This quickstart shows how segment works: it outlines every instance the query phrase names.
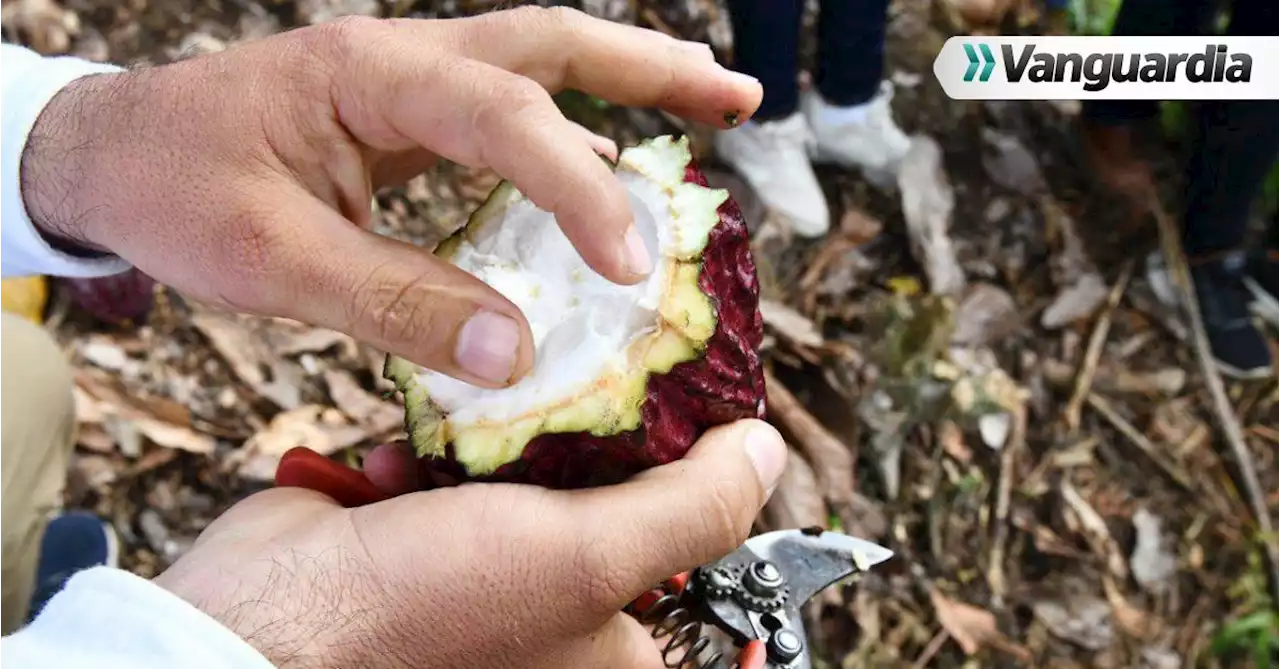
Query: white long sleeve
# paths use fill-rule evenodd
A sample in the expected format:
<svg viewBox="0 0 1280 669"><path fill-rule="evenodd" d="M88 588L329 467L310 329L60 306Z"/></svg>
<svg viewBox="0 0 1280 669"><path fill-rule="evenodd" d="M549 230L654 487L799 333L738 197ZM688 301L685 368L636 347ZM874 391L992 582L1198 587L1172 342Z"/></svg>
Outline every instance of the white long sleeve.
<svg viewBox="0 0 1280 669"><path fill-rule="evenodd" d="M3 107L0 111L0 274L6 277L39 274L74 277L94 277L119 273L129 268L129 264L117 257L79 258L60 252L49 245L36 228L29 217L21 194L20 163L30 131L48 102L67 85L78 78L92 74L122 71L119 67L72 57L44 57L24 47L6 43L0 45L0 86Z"/></svg>
<svg viewBox="0 0 1280 669"><path fill-rule="evenodd" d="M97 567L74 574L59 594L55 595L31 624L0 640L0 655L6 662L5 669L197 669L271 669L273 665L239 637L190 604L149 581L121 569Z"/></svg>

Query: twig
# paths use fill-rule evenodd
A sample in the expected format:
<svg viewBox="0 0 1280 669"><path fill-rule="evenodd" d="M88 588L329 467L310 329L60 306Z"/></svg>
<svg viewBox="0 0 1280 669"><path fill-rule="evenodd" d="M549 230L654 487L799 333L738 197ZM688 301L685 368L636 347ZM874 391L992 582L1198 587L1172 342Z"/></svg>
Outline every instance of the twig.
<svg viewBox="0 0 1280 669"><path fill-rule="evenodd" d="M1110 292L1104 307L1091 334L1080 370L1075 383L1073 393L1063 413L1069 432L1073 434L1078 431L1084 399L1091 389L1104 346L1108 336L1113 314L1130 280L1135 261L1131 258L1126 261L1120 274Z"/></svg>
<svg viewBox="0 0 1280 669"><path fill-rule="evenodd" d="M948 639L950 639L950 634L945 628L941 628L934 636L918 658L912 665L912 669L923 669L928 666L930 661L934 658Z"/></svg>
<svg viewBox="0 0 1280 669"><path fill-rule="evenodd" d="M1172 480L1188 492L1194 492L1189 476L1169 462L1161 455L1158 448L1139 430L1115 410L1107 399L1091 391L1086 397L1086 401L1094 409L1124 436L1140 450Z"/></svg>
<svg viewBox="0 0 1280 669"><path fill-rule="evenodd" d="M836 513L847 531L871 536L876 535L884 519L875 519L882 514L874 503L855 492L855 451L819 422L774 375L766 370L765 375L769 418L790 433L794 444L805 454L812 465L817 482L827 502Z"/></svg>
<svg viewBox="0 0 1280 669"><path fill-rule="evenodd" d="M1196 357L1213 401L1213 408L1218 418L1217 422L1244 487L1245 497L1256 525L1268 564L1268 580L1273 599L1280 599L1275 576L1278 568L1276 546L1272 536L1274 527L1271 514L1239 421L1235 415L1213 358L1196 296L1191 283L1189 270L1180 243L1180 234L1172 219L1165 211L1155 192L1149 192L1149 205L1158 227L1167 269L1189 318Z"/></svg>
<svg viewBox="0 0 1280 669"><path fill-rule="evenodd" d="M1012 427L1008 438L1002 450L1000 472L996 502L994 535L987 568L987 580L992 593L991 600L993 607L1004 608L1003 598L1007 590L1004 574L1003 564L1008 534L1008 519L1014 475L1013 471L1016 458L1026 444L1027 412L1024 405L1014 412Z"/></svg>

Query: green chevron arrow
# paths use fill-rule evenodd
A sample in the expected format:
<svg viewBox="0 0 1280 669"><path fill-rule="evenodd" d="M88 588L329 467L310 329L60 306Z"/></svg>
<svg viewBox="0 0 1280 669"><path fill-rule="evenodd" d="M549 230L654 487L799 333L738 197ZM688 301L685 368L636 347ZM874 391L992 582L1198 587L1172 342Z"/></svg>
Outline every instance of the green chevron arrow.
<svg viewBox="0 0 1280 669"><path fill-rule="evenodd" d="M979 82L984 82L988 81L996 65L996 60L992 52L987 44L983 43L978 46L985 61L985 65L979 77Z"/></svg>
<svg viewBox="0 0 1280 669"><path fill-rule="evenodd" d="M972 45L965 43L963 47L969 62L963 80L967 82L973 81L974 77L978 72L979 65L982 64L982 70L978 77L978 81L983 82L988 81L995 67L996 61L992 52L986 43L977 45L981 53L981 59Z"/></svg>
<svg viewBox="0 0 1280 669"><path fill-rule="evenodd" d="M972 45L965 43L963 47L969 62L969 63L963 78L964 82L971 82L978 69L980 61Z"/></svg>

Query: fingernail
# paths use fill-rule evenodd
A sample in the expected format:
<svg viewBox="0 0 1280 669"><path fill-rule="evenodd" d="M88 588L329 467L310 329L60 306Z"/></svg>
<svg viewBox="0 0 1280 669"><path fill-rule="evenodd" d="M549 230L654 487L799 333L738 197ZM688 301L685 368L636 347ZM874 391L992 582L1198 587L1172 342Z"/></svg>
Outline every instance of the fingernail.
<svg viewBox="0 0 1280 669"><path fill-rule="evenodd" d="M786 446L778 432L766 423L752 428L745 438L745 449L767 494L772 494L785 467L787 458Z"/></svg>
<svg viewBox="0 0 1280 669"><path fill-rule="evenodd" d="M743 86L759 86L760 82L757 78L741 72L726 69L728 77L737 84Z"/></svg>
<svg viewBox="0 0 1280 669"><path fill-rule="evenodd" d="M454 361L465 371L488 381L499 383L507 381L512 375L516 361L520 337L520 328L516 321L507 316L489 311L479 311L466 321L459 332Z"/></svg>
<svg viewBox="0 0 1280 669"><path fill-rule="evenodd" d="M624 238L624 261L628 270L637 275L648 275L653 269L652 261L643 239L634 226L628 228Z"/></svg>

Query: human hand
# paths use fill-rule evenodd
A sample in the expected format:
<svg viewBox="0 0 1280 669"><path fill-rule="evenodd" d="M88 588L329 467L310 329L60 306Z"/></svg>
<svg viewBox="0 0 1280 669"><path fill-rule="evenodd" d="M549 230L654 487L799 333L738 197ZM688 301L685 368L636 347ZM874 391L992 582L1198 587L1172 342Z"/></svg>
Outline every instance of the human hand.
<svg viewBox="0 0 1280 669"><path fill-rule="evenodd" d="M154 68L82 78L55 96L35 125L22 160L22 192L30 217L42 230L90 249L115 253L158 280L200 300L239 311L290 318L341 331L393 354L476 385L496 388L518 380L533 364L530 327L516 306L479 280L419 249L369 231L372 192L419 174L440 157L471 167L488 166L557 217L562 228L591 268L618 283L636 283L651 264L632 225L627 193L596 153L616 154L616 146L563 118L550 94L571 87L621 105L662 107L670 112L723 127L727 115L745 120L761 101L760 83L719 67L707 45L677 41L660 33L597 19L573 10L528 7L453 20L385 20L351 17L232 46L227 51Z"/></svg>
<svg viewBox="0 0 1280 669"><path fill-rule="evenodd" d="M709 431L682 460L647 471L619 485L568 492L510 484L472 484L408 494L368 506L346 510L324 495L300 488L274 488L244 500L210 525L187 554L154 581L222 622L283 669L302 667L549 669L661 669L660 650L636 620L620 612L625 605L666 578L728 554L747 539L753 521L785 466L786 450L777 433L765 422L745 420Z"/></svg>

